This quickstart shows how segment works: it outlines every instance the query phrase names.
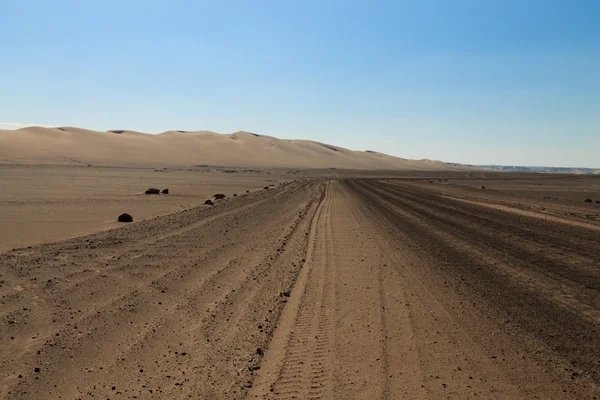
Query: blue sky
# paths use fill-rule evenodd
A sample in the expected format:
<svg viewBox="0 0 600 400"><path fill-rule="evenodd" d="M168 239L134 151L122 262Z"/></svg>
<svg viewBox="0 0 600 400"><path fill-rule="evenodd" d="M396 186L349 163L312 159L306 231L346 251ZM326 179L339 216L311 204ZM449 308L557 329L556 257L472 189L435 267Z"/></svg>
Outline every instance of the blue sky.
<svg viewBox="0 0 600 400"><path fill-rule="evenodd" d="M600 0L416 1L162 1L0 0L0 128L15 128L23 124L77 126L100 130L131 129L155 133L171 129L216 131L223 133L245 130L279 137L318 140L358 150L376 150L407 158L426 158L468 163L600 167Z"/></svg>

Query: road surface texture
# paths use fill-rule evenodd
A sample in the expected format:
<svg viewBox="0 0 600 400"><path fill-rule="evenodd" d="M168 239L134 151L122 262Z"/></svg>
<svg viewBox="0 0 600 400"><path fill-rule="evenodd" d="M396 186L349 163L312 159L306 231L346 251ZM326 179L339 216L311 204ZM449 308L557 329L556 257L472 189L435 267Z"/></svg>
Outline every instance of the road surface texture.
<svg viewBox="0 0 600 400"><path fill-rule="evenodd" d="M445 194L436 188L404 181L311 179L300 181L137 223L125 227L65 241L9 251L0 256L0 398L13 399L455 399L600 399L600 229L596 223L546 215Z"/></svg>

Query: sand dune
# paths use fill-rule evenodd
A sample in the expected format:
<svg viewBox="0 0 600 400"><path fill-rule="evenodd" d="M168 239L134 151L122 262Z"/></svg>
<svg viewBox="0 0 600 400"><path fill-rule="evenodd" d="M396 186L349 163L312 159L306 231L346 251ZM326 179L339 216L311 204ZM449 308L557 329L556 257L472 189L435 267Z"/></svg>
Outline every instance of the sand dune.
<svg viewBox="0 0 600 400"><path fill-rule="evenodd" d="M429 160L409 160L370 151L353 151L340 147L307 140L286 140L241 131L231 134L220 134L208 131L169 131L155 135L126 130L113 130L104 132L68 127L47 128L43 127L29 127L16 130L0 130L0 163L35 164L91 164L136 166L145 165L205 165L271 167L376 169L429 170L445 170L461 168L456 166Z"/></svg>

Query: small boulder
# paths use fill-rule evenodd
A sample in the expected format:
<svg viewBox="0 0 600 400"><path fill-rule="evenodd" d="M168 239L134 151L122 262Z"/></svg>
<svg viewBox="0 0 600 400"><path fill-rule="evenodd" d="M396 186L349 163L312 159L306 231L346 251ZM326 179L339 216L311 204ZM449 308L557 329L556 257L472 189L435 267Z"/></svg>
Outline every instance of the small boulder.
<svg viewBox="0 0 600 400"><path fill-rule="evenodd" d="M160 190L156 188L150 188L145 191L145 194L149 195L160 194Z"/></svg>
<svg viewBox="0 0 600 400"><path fill-rule="evenodd" d="M209 199L208 201L207 199L204 203L205 205L209 205L213 206L214 205L213 201Z"/></svg>
<svg viewBox="0 0 600 400"><path fill-rule="evenodd" d="M119 215L118 220L118 222L124 222L128 223L129 222L133 222L133 218L130 214L126 213L122 213L124 214Z"/></svg>
<svg viewBox="0 0 600 400"><path fill-rule="evenodd" d="M269 189L269 186L265 186L264 189L267 190Z"/></svg>
<svg viewBox="0 0 600 400"><path fill-rule="evenodd" d="M161 193L164 194L169 194L169 190L170 189L166 188L164 189L163 189Z"/></svg>
<svg viewBox="0 0 600 400"><path fill-rule="evenodd" d="M482 184L481 189L485 189L485 186L483 185Z"/></svg>
<svg viewBox="0 0 600 400"><path fill-rule="evenodd" d="M594 201L590 198L587 198L583 201L587 203L591 203Z"/></svg>
<svg viewBox="0 0 600 400"><path fill-rule="evenodd" d="M226 197L225 194L215 194L214 197L216 199L224 199Z"/></svg>
<svg viewBox="0 0 600 400"><path fill-rule="evenodd" d="M237 194L234 193L233 196L236 197L237 197Z"/></svg>
<svg viewBox="0 0 600 400"><path fill-rule="evenodd" d="M249 193L251 192L248 190L246 190L247 195Z"/></svg>

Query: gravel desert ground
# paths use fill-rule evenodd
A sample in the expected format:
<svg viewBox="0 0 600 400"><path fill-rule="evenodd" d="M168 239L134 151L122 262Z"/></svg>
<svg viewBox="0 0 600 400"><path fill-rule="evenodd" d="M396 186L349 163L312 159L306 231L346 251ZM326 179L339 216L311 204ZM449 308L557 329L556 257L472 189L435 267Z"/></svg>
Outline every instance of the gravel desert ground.
<svg viewBox="0 0 600 400"><path fill-rule="evenodd" d="M335 171L303 172L298 177L228 174L219 191L209 172L188 172L191 182L174 172L164 184L189 195L164 201L160 206L146 204L150 196L130 194L149 186L152 171L143 173L136 188L126 178L105 201L111 204L132 196L129 206L142 208L146 219L114 229L94 223L87 225L90 234L60 241L69 221L56 217L54 238L31 234L31 242L51 239L51 243L19 246L0 255L0 397L10 399L127 399L166 398L239 399L247 398L350 399L596 399L600 392L600 204L584 202L585 197L600 200L599 176L518 175L461 172L403 173ZM212 190L227 193L228 198L208 207L201 203ZM110 187L112 176L90 178L90 187ZM275 186L242 194L241 188L261 187L265 179L275 179ZM73 199L66 202L75 216L86 201ZM106 218L118 210L102 205ZM205 186L196 184L197 196L191 191L196 179L204 180ZM20 244L28 238L21 232Z"/></svg>
<svg viewBox="0 0 600 400"><path fill-rule="evenodd" d="M296 177L296 170L261 170L255 169L206 167L168 168L161 166L140 168L45 165L0 165L0 184L4 190L0 200L0 252L15 247L57 240L117 227L117 216L123 212L131 213L137 221L190 208L219 193L231 196L261 189L265 186L291 180ZM144 191L150 187L169 188L169 196L144 196Z"/></svg>

